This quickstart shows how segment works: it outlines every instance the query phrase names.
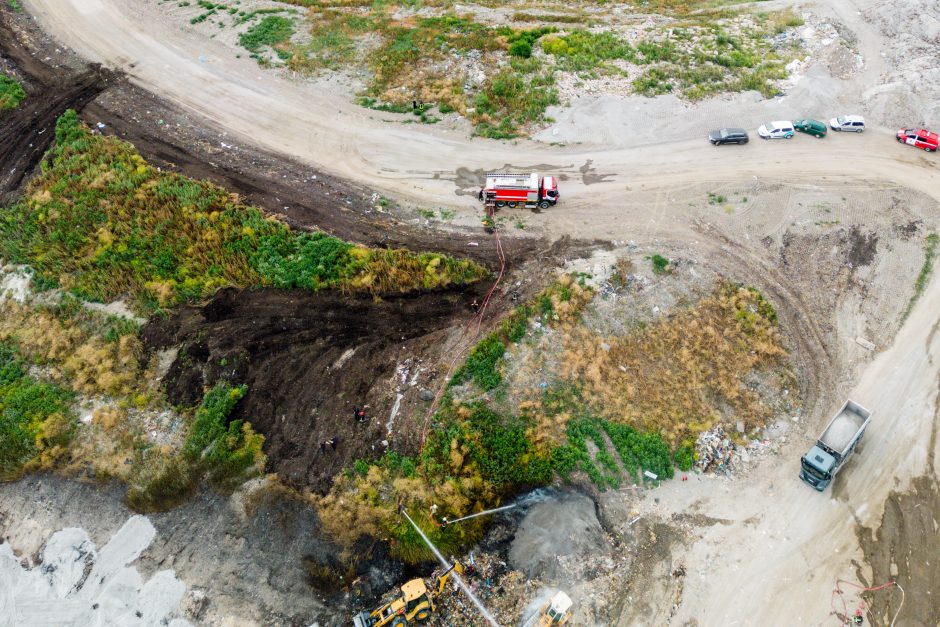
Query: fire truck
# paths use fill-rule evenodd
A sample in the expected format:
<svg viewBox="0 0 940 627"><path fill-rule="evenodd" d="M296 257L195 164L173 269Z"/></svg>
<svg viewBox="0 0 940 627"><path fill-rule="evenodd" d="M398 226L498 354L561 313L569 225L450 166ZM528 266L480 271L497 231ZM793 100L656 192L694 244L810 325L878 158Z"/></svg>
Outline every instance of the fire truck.
<svg viewBox="0 0 940 627"><path fill-rule="evenodd" d="M521 205L531 209L539 208L545 209L556 204L559 197L556 178L552 176L541 176L537 173L490 173L485 175L485 183L479 193L479 199L483 201L489 212L496 208L507 206L512 208Z"/></svg>

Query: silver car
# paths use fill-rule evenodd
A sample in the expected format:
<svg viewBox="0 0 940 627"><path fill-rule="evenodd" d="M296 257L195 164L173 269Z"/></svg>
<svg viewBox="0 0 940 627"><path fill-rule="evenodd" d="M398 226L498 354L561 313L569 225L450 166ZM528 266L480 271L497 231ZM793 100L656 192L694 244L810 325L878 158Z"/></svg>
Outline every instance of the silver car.
<svg viewBox="0 0 940 627"><path fill-rule="evenodd" d="M859 115L846 115L833 118L828 122L833 131L864 132L865 126L865 122L863 117Z"/></svg>

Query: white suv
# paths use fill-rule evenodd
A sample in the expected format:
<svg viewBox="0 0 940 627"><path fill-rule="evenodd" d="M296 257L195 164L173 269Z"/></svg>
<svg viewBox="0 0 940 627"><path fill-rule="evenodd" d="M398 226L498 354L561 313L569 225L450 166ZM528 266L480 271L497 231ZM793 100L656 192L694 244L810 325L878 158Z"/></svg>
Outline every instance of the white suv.
<svg viewBox="0 0 940 627"><path fill-rule="evenodd" d="M846 115L833 118L829 121L830 127L835 131L864 132L865 126L865 122L863 117L858 115Z"/></svg>
<svg viewBox="0 0 940 627"><path fill-rule="evenodd" d="M759 136L764 139L768 139L783 138L788 139L792 138L795 132L791 121L773 121L759 127L758 132Z"/></svg>

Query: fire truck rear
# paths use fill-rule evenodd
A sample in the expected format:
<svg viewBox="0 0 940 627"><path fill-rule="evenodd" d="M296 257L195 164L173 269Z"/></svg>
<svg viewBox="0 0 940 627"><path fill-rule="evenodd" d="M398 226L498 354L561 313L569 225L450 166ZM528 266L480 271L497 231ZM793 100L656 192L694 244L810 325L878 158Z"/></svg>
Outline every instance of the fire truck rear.
<svg viewBox="0 0 940 627"><path fill-rule="evenodd" d="M515 173L491 173L486 175L484 186L480 189L479 197L488 209L507 206L514 207L521 205L533 209L537 208L545 209L556 204L559 197L556 178L552 176L543 177L536 173L519 174Z"/></svg>

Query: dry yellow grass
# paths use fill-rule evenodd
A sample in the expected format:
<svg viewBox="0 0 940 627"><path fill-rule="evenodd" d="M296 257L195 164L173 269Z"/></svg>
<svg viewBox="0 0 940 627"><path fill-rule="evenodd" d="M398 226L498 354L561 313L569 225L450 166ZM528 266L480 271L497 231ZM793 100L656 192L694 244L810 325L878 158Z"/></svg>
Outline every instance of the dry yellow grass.
<svg viewBox="0 0 940 627"><path fill-rule="evenodd" d="M67 385L77 392L89 395L104 394L117 397L130 395L134 391L139 371L140 342L134 335L125 335L111 342L82 328L70 319L61 317L43 308L4 300L0 305L0 341L12 340L30 361L49 367L52 378Z"/></svg>
<svg viewBox="0 0 940 627"><path fill-rule="evenodd" d="M659 432L673 444L709 428L729 411L749 429L761 424L769 415L769 410L756 391L745 385L745 379L756 369L775 364L786 354L780 343L774 312L756 290L723 284L710 296L689 309L677 312L657 322L623 337L603 337L583 327L575 327L567 334L560 364L562 379L582 389L585 399L597 414L608 420L626 423L641 430Z"/></svg>

